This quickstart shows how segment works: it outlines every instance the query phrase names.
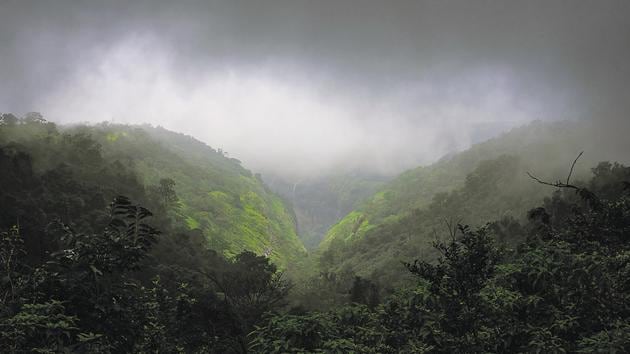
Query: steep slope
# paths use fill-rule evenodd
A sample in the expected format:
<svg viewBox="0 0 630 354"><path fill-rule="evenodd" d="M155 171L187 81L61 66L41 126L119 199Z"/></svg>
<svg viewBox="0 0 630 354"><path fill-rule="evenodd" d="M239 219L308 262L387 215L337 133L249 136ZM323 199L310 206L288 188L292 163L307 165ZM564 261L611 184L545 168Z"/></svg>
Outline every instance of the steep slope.
<svg viewBox="0 0 630 354"><path fill-rule="evenodd" d="M334 175L318 177L291 183L277 176L264 175L263 178L268 187L281 196L291 204L296 216L297 222L298 235L308 249L316 249L324 237L328 229L367 198L374 194L386 181L386 177L356 172L352 173Z"/></svg>
<svg viewBox="0 0 630 354"><path fill-rule="evenodd" d="M180 205L177 215L184 220L189 228L201 230L208 240L210 247L231 256L245 250L267 254L275 261L285 267L292 263L299 262L306 252L296 233L294 218L282 200L266 188L261 180L240 165L240 161L226 156L191 137L144 125L139 129L122 126L102 125L93 128L97 132L96 137L102 140L105 155L110 155L114 158L122 157L126 154L134 157L136 168L146 185L157 185L162 178L172 178L176 183L175 188L180 199Z"/></svg>
<svg viewBox="0 0 630 354"><path fill-rule="evenodd" d="M508 227L510 218L519 218L530 208L540 203L552 190L540 186L527 177L526 172L530 171L543 179L554 180L566 178L571 163L581 150L586 151L574 170L573 180L587 179L590 170L598 161L607 160L627 161L630 144L624 139L602 139L592 135L593 127L587 123L549 123L535 122L474 146L469 150L446 157L432 165L407 171L388 184L362 205L350 213L330 229L320 247L320 265L324 271L349 271L389 283L402 262L419 257L432 257L431 242L448 234L448 226L458 222L480 225L488 221L502 219Z"/></svg>
<svg viewBox="0 0 630 354"><path fill-rule="evenodd" d="M93 159L103 159L125 171L132 171L148 193L159 193L160 179L171 179L175 182L174 189L178 197L178 202L171 205L168 213L176 225L202 232L211 248L230 256L246 250L269 255L273 261L285 268L302 260L306 252L296 233L294 217L282 200L266 188L261 181L240 165L238 160L228 158L221 153L190 137L160 128L104 124L92 126L57 127L53 124L43 122L3 126L0 136L0 145L18 143L30 151L38 168L44 170L52 168L61 163L76 165L76 171L86 171L84 178L99 180L98 171L90 171L89 160L75 161L72 157L56 158L63 144L76 140L85 145L85 149L93 150ZM116 185L116 193L125 194L125 185Z"/></svg>

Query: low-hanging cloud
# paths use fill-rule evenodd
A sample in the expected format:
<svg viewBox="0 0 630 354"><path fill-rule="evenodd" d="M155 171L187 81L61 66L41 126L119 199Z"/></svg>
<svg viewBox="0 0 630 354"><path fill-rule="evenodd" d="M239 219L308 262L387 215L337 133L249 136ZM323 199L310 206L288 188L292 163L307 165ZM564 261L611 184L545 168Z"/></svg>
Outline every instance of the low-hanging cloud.
<svg viewBox="0 0 630 354"><path fill-rule="evenodd" d="M501 121L516 124L535 118L538 107L533 103L519 101L511 91L509 78L496 71L478 73L476 78L462 78L451 83L414 82L378 98L327 90L327 83L303 77L296 73L290 78L281 79L268 69L250 69L198 72L193 80L179 76L175 62L156 41L145 37L136 37L117 44L86 67L80 67L64 84L36 104L53 120L66 123L110 121L118 123L148 122L195 136L230 153L255 170L279 174L293 178L339 170L359 169L377 173L389 173L429 161L450 151L468 146L471 141L470 131L476 124Z"/></svg>
<svg viewBox="0 0 630 354"><path fill-rule="evenodd" d="M47 118L64 123L111 121L129 123L150 123L193 135L212 146L222 148L254 170L297 178L339 170L363 170L376 173L392 173L433 160L448 152L461 149L480 138L480 126L494 132L535 119L565 119L592 117L619 122L625 119L630 97L624 88L629 78L628 3L621 1L543 1L521 2L483 1L259 1L111 1L107 2L41 1L26 2L8 0L0 4L0 111L41 111Z"/></svg>

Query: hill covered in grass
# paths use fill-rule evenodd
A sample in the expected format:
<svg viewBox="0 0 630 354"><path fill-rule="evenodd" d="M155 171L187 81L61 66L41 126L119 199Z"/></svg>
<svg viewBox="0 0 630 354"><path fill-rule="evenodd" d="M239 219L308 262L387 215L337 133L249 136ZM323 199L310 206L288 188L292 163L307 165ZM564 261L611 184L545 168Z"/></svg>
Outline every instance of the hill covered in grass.
<svg viewBox="0 0 630 354"><path fill-rule="evenodd" d="M433 259L436 255L431 246L434 241L447 238L453 225L460 223L478 226L494 220L496 227L509 229L513 222L522 219L525 212L551 195L552 189L544 188L527 176L528 171L544 180L566 179L572 162L581 151L585 151L575 167L572 178L576 181L588 179L592 176L590 169L600 161L611 160L626 162L627 156L618 155L624 151L630 151L630 144L624 139L604 139L591 124L582 122L564 122L552 123L534 122L477 145L465 151L448 156L431 165L409 170L387 184L360 206L351 212L329 230L319 249L321 270L326 272L358 274L388 285L399 281L401 262L416 258ZM517 239L519 235L507 235L508 242Z"/></svg>
<svg viewBox="0 0 630 354"><path fill-rule="evenodd" d="M44 173L63 167L65 171L96 187L94 193L106 201L119 194L134 197L133 188L156 195L159 200L166 189L172 189L175 197L166 204L167 214L174 225L190 230L202 232L208 247L230 257L245 250L267 255L283 268L302 260L306 252L296 233L295 219L291 211L278 196L266 188L260 179L242 166L238 160L227 157L221 150L216 150L193 138L157 127L102 124L91 126L57 126L35 115L20 122L2 125L0 129L0 144L29 154L35 169ZM69 201L68 209L79 208L83 201ZM108 179L108 174L127 177L121 180Z"/></svg>
<svg viewBox="0 0 630 354"><path fill-rule="evenodd" d="M264 175L263 179L270 188L290 203L296 215L298 234L307 249L312 250L316 249L323 239L328 229L356 207L367 198L374 194L386 181L387 177L358 172L353 173L341 173L333 175L301 179L297 182L289 182L281 177Z"/></svg>

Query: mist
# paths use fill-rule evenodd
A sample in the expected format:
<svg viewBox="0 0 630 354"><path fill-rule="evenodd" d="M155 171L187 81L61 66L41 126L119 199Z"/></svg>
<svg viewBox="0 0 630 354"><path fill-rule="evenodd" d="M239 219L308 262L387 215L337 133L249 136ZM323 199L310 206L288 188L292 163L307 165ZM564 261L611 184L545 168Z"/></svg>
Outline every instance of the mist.
<svg viewBox="0 0 630 354"><path fill-rule="evenodd" d="M243 162L248 169L295 179L353 170L390 175L465 148L482 139L533 120L591 119L613 127L627 123L629 68L630 5L624 1L474 1L397 1L393 2L307 1L184 1L86 2L2 1L0 11L0 112L40 111L47 119L61 123L96 122L149 123L191 135Z"/></svg>

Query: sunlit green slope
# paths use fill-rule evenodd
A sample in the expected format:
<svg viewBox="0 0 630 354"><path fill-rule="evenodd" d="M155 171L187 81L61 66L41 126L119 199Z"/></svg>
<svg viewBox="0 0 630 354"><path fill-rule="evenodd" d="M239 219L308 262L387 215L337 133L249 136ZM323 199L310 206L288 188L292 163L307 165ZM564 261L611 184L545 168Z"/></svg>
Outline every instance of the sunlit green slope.
<svg viewBox="0 0 630 354"><path fill-rule="evenodd" d="M243 167L238 160L230 158L191 137L154 127L105 124L90 126L56 127L51 124L21 124L5 128L4 143L12 141L29 146L38 165L48 168L50 154L54 155L54 150L66 136L85 136L88 142L92 140L98 142L94 156L120 165L121 169L133 171L149 193L155 193L161 179L169 178L175 181L175 191L180 200L169 207L169 215L174 223L192 229L198 229L207 239L209 247L230 256L248 249L259 254L268 254L272 260L284 268L301 261L306 253L304 246L297 236L293 214L280 198L267 189L259 178ZM78 168L92 174L99 174L89 169L89 161L65 161L61 163L79 164ZM125 186L120 186L119 193L124 194Z"/></svg>
<svg viewBox="0 0 630 354"><path fill-rule="evenodd" d="M421 167L405 172L388 184L361 206L347 215L329 230L319 249L321 267L326 271L350 271L376 279L385 278L399 270L400 262L420 257L432 257L431 242L448 234L448 224L464 223L480 225L488 221L523 217L528 209L536 205L553 191L534 182L526 175L527 170L547 180L565 179L571 164L580 151L586 151L574 170L574 180L585 179L598 161L609 160L623 162L629 158L630 144L625 140L593 135L594 127L587 123L550 123L534 122L483 143L477 144L465 151L446 157L430 166Z"/></svg>
<svg viewBox="0 0 630 354"><path fill-rule="evenodd" d="M239 161L228 157L191 137L148 126L138 128L109 125L101 125L94 128L95 135L101 138L105 154L115 157L132 156L135 161L136 168L146 185L157 185L161 178L171 178L177 183L175 188L180 200L177 216L190 228L201 230L206 237L211 248L222 251L228 256L236 254L243 250L250 250L260 254L268 253L274 261L284 266L297 262L303 258L305 250L296 233L294 217L279 197L268 190L259 179L241 165Z"/></svg>
<svg viewBox="0 0 630 354"><path fill-rule="evenodd" d="M315 176L311 178L304 178L296 182L288 182L280 177L264 175L264 181L270 188L290 203L295 213L297 221L298 234L308 250L316 249L331 226L337 222L345 215L356 207L364 200L369 197L381 186L385 183L387 177L358 172L352 173L341 173L324 176Z"/></svg>

